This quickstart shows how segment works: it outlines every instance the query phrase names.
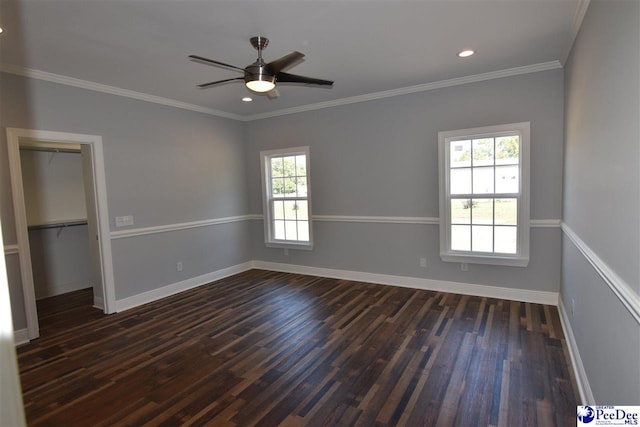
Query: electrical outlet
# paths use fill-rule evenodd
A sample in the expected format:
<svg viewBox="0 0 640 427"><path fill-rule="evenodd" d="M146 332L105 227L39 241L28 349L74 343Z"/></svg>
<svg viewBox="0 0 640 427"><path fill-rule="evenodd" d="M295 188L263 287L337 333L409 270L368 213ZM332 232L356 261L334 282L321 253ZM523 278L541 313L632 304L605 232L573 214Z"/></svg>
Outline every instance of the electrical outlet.
<svg viewBox="0 0 640 427"><path fill-rule="evenodd" d="M426 268L427 264L427 262L426 258L420 258L419 263L420 263L420 267L425 268Z"/></svg>
<svg viewBox="0 0 640 427"><path fill-rule="evenodd" d="M134 225L133 217L132 215L128 215L126 216L119 216L115 217L115 226L118 227L129 226Z"/></svg>
<svg viewBox="0 0 640 427"><path fill-rule="evenodd" d="M466 263L461 263L461 270L464 271L468 271L468 264Z"/></svg>
<svg viewBox="0 0 640 427"><path fill-rule="evenodd" d="M181 262L177 262L176 264L176 268L179 272L183 270L183 263Z"/></svg>

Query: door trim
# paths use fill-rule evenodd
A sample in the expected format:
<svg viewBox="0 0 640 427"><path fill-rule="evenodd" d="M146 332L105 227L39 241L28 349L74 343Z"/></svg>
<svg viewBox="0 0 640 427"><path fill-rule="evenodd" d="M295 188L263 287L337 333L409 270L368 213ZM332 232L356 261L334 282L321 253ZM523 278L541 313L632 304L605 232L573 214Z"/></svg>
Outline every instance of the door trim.
<svg viewBox="0 0 640 427"><path fill-rule="evenodd" d="M21 139L61 143L86 144L91 145L92 149L93 171L95 187L98 234L100 245L102 268L102 277L104 301L104 312L108 314L115 312L115 291L108 211L107 203L105 170L101 136L61 132L14 128L7 128L7 137L10 173L19 261L21 275L25 309L29 339L33 339L39 337L39 330L30 252L19 147Z"/></svg>

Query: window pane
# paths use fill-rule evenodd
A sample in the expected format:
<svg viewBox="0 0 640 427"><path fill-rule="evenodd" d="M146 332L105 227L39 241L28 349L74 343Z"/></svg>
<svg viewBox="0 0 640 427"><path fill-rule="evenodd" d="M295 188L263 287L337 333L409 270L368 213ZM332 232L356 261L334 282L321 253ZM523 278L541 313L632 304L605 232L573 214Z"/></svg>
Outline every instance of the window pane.
<svg viewBox="0 0 640 427"><path fill-rule="evenodd" d="M284 193L285 184L285 180L282 178L275 178L277 179L272 179L272 194L275 196L282 196Z"/></svg>
<svg viewBox="0 0 640 427"><path fill-rule="evenodd" d="M512 136L500 137L496 138L496 164L519 164L519 135L514 135Z"/></svg>
<svg viewBox="0 0 640 427"><path fill-rule="evenodd" d="M304 155L298 155L295 160L296 164L296 175L299 176L306 176L306 156Z"/></svg>
<svg viewBox="0 0 640 427"><path fill-rule="evenodd" d="M284 202L282 201L273 201L273 211L274 219L284 219Z"/></svg>
<svg viewBox="0 0 640 427"><path fill-rule="evenodd" d="M274 177L282 177L283 175L283 168L282 157L275 157L271 158L271 176Z"/></svg>
<svg viewBox="0 0 640 427"><path fill-rule="evenodd" d="M285 177L282 181L283 183L283 196L286 197L295 197L296 195L296 178Z"/></svg>
<svg viewBox="0 0 640 427"><path fill-rule="evenodd" d="M295 201L293 200L286 200L288 201L284 201L284 215L285 219L290 220L296 220L297 216L296 217L297 206Z"/></svg>
<svg viewBox="0 0 640 427"><path fill-rule="evenodd" d="M473 160L473 166L494 165L494 138L484 138L482 139L477 139L473 140L472 144Z"/></svg>
<svg viewBox="0 0 640 427"><path fill-rule="evenodd" d="M465 225L451 225L451 250L469 251L471 248L471 226Z"/></svg>
<svg viewBox="0 0 640 427"><path fill-rule="evenodd" d="M297 224L297 230L298 240L303 241L309 241L309 225L308 221L298 221Z"/></svg>
<svg viewBox="0 0 640 427"><path fill-rule="evenodd" d="M471 212L471 199L451 199L451 224L470 224Z"/></svg>
<svg viewBox="0 0 640 427"><path fill-rule="evenodd" d="M477 252L493 252L493 226L472 226L472 251Z"/></svg>
<svg viewBox="0 0 640 427"><path fill-rule="evenodd" d="M462 169L450 169L450 194L471 194L471 168L464 168Z"/></svg>
<svg viewBox="0 0 640 427"><path fill-rule="evenodd" d="M300 197L307 197L308 191L307 186L307 182L306 177L298 177L296 178L297 186L297 196Z"/></svg>
<svg viewBox="0 0 640 427"><path fill-rule="evenodd" d="M308 202L304 200L299 200L295 203L297 204L297 219L300 220L308 220Z"/></svg>
<svg viewBox="0 0 640 427"><path fill-rule="evenodd" d="M287 157L283 157L283 166L284 176L287 177L291 177L295 176L296 167L295 164L295 156L285 156Z"/></svg>
<svg viewBox="0 0 640 427"><path fill-rule="evenodd" d="M289 240L298 240L297 235L297 222L295 221L285 221L285 231L286 239Z"/></svg>
<svg viewBox="0 0 640 427"><path fill-rule="evenodd" d="M462 141L455 141L451 142L450 147L450 168L465 167L471 166L471 140L464 140Z"/></svg>
<svg viewBox="0 0 640 427"><path fill-rule="evenodd" d="M473 194L488 194L494 192L494 167L481 167L479 168L473 168Z"/></svg>
<svg viewBox="0 0 640 427"><path fill-rule="evenodd" d="M496 167L496 193L519 193L519 168L516 164L516 166L506 166Z"/></svg>
<svg viewBox="0 0 640 427"><path fill-rule="evenodd" d="M517 227L513 226L512 227L506 226L501 227L495 227L494 234L495 232L495 252L500 253L512 254L516 254L517 249Z"/></svg>
<svg viewBox="0 0 640 427"><path fill-rule="evenodd" d="M486 224L490 225L493 224L493 199L472 199L472 209L471 207L472 215L472 224Z"/></svg>
<svg viewBox="0 0 640 427"><path fill-rule="evenodd" d="M513 198L514 199L495 199L495 224L500 225L517 225L517 199Z"/></svg>
<svg viewBox="0 0 640 427"><path fill-rule="evenodd" d="M274 223L274 239L283 240L285 239L285 232L284 221L280 220L275 220Z"/></svg>

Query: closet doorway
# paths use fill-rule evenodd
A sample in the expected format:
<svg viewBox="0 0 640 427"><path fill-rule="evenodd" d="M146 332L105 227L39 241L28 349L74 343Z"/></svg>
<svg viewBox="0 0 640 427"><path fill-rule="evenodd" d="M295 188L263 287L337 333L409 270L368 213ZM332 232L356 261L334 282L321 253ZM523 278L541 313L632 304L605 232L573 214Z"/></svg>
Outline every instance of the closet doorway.
<svg viewBox="0 0 640 427"><path fill-rule="evenodd" d="M17 239L23 292L29 339L34 339L40 335L36 300L88 287L92 288L94 306L106 313L115 311L108 216L107 212L101 137L97 136L21 129L7 129L8 144Z"/></svg>

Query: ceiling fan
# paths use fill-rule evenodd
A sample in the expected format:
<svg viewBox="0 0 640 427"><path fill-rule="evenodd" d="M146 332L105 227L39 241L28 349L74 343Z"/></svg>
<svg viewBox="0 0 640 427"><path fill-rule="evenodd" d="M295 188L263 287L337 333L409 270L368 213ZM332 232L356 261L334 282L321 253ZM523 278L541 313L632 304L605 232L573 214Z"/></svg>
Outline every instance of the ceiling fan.
<svg viewBox="0 0 640 427"><path fill-rule="evenodd" d="M295 51L271 62L265 63L262 57L262 50L268 45L269 41L266 37L258 36L250 38L251 45L258 51L258 57L255 62L243 68L238 67L196 55L189 55L189 58L203 62L232 69L244 73L244 77L231 78L197 85L201 88L205 88L219 84L239 80L244 80L245 84L251 91L270 94L275 91L276 83L298 83L325 86L333 86L333 81L319 79L286 73L282 71L299 62L304 56L302 53Z"/></svg>

